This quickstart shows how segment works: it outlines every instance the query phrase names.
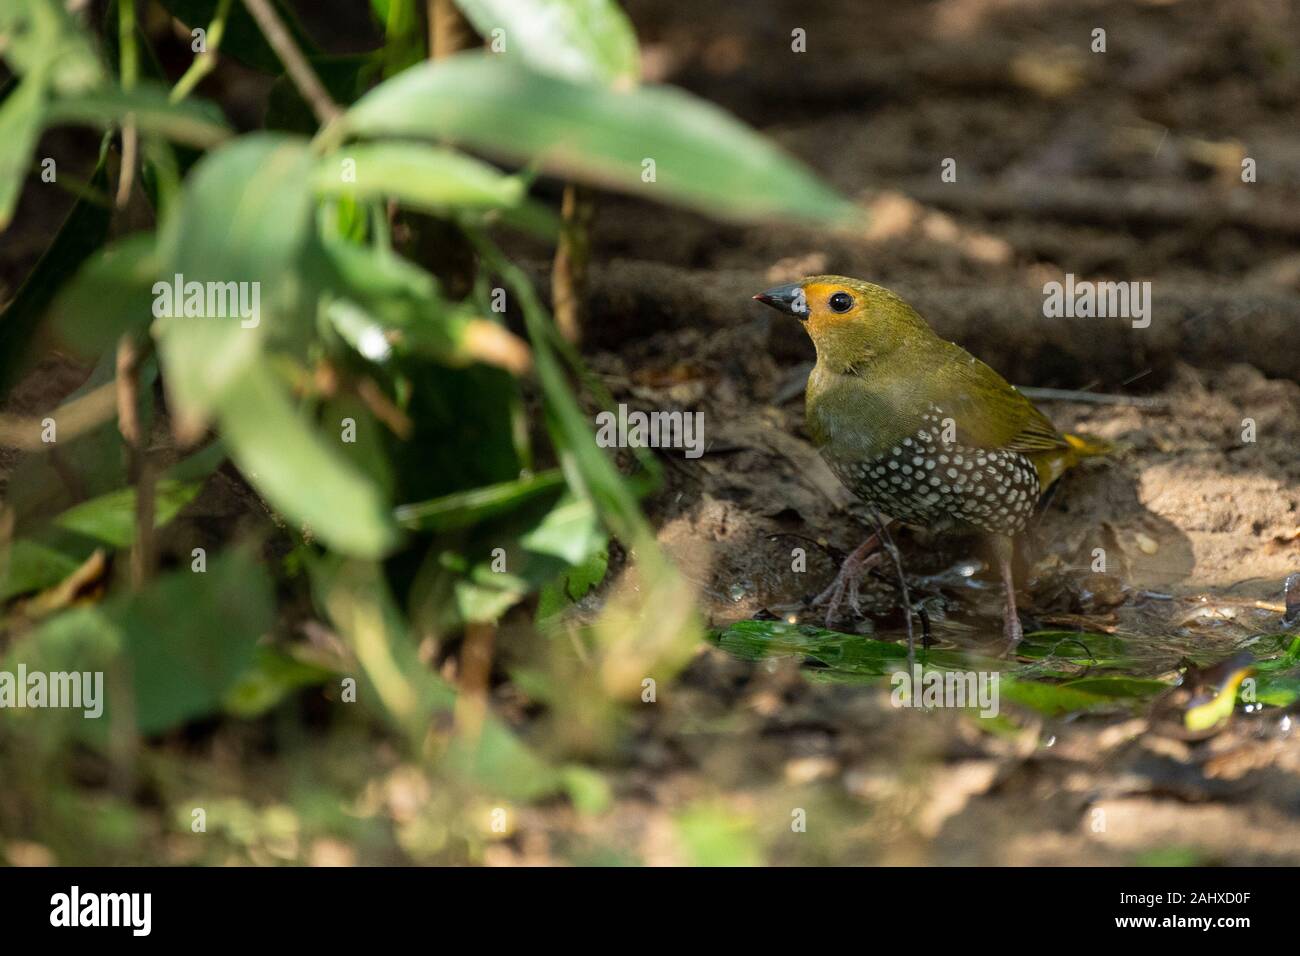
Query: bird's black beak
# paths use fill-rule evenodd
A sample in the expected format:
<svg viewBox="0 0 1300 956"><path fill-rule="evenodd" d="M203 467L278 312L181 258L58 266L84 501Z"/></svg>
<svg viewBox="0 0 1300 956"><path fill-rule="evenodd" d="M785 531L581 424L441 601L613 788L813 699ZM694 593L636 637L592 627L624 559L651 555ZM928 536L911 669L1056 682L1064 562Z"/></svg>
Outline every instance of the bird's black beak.
<svg viewBox="0 0 1300 956"><path fill-rule="evenodd" d="M808 309L803 288L797 282L772 288L753 296L754 299L780 311L804 320L808 315Z"/></svg>

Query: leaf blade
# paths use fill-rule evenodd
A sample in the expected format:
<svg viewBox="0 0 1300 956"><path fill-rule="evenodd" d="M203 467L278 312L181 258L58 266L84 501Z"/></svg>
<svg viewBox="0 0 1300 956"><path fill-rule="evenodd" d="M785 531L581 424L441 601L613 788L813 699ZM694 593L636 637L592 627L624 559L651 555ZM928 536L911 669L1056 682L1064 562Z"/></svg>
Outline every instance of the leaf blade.
<svg viewBox="0 0 1300 956"><path fill-rule="evenodd" d="M413 67L373 89L346 113L339 133L367 138L398 136L446 138L525 162L536 162L551 173L617 189L658 201L670 200L732 219L756 219L780 215L816 221L838 221L853 215L854 207L816 179L807 169L722 110L677 89L646 85L624 92L577 84L478 54L465 54Z"/></svg>
<svg viewBox="0 0 1300 956"><path fill-rule="evenodd" d="M501 56L518 56L532 69L580 82L625 86L637 82L640 73L639 48L634 30L628 18L613 0L457 0L457 4L479 33L492 42L494 29L506 31L499 37L507 44Z"/></svg>

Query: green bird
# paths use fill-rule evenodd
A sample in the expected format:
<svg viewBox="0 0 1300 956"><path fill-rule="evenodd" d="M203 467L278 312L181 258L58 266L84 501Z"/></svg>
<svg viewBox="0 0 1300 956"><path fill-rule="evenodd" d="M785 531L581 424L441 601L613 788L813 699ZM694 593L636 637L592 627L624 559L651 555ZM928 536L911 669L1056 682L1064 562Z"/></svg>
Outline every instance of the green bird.
<svg viewBox="0 0 1300 956"><path fill-rule="evenodd" d="M957 345L939 338L908 303L885 288L853 278L823 274L764 291L753 298L799 319L815 346L817 359L806 386L806 428L830 467L847 487L870 506L878 531L846 560L835 582L817 600L829 599L828 628L846 589L856 611L859 575L882 542L897 568L908 618L909 655L912 650L911 614L902 569L881 515L936 532L972 532L990 535L1004 588L1004 622L1009 652L1021 641L1022 630L1016 606L1012 570L1015 536L1023 531L1042 494L1068 469L1084 458L1107 453L1108 445L1058 431L1037 407L988 366Z"/></svg>

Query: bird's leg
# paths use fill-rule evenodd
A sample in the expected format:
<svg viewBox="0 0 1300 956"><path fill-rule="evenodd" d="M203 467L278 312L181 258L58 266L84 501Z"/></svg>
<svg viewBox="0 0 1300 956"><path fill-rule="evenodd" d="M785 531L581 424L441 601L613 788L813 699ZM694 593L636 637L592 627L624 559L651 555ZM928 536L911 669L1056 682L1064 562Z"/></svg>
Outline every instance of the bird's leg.
<svg viewBox="0 0 1300 956"><path fill-rule="evenodd" d="M879 534L872 534L846 558L832 584L814 599L813 604L828 602L826 621L826 629L832 629L835 615L847 589L850 607L856 614L860 614L859 597L859 586L862 573L879 556L875 553L880 543Z"/></svg>
<svg viewBox="0 0 1300 956"><path fill-rule="evenodd" d="M873 522L876 526L878 535L891 559L897 575L901 602L905 613L908 653L908 672L912 674L915 662L915 646L912 622L912 610L907 583L901 560L901 556L889 533L885 523L878 511L873 506L870 511Z"/></svg>
<svg viewBox="0 0 1300 956"><path fill-rule="evenodd" d="M1012 565L1014 554L1014 541L1010 537L999 535L994 538L993 547L1003 584L1004 592L1004 634L1007 640L1006 654L1011 654L1022 640L1023 632L1016 604Z"/></svg>

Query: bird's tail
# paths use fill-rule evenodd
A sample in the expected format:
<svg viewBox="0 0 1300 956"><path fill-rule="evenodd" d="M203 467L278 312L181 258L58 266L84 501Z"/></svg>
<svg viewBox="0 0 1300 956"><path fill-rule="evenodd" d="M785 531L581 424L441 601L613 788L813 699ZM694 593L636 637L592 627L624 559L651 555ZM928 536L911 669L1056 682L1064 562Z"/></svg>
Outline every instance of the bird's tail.
<svg viewBox="0 0 1300 956"><path fill-rule="evenodd" d="M1074 460L1109 455L1117 450L1117 446L1110 442L1096 438L1064 433L1063 437L1069 445Z"/></svg>
<svg viewBox="0 0 1300 956"><path fill-rule="evenodd" d="M1072 468L1083 459L1104 456L1119 450L1118 446L1100 439L1079 436L1067 433L1060 433L1066 445L1065 449L1057 446L1049 453L1035 458L1035 465L1038 471L1041 487L1045 489L1054 483L1067 470Z"/></svg>

